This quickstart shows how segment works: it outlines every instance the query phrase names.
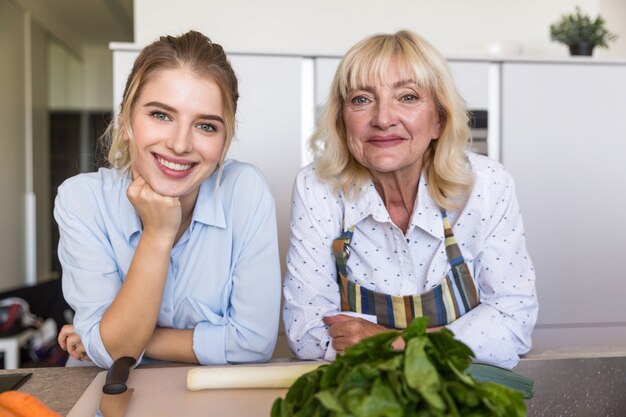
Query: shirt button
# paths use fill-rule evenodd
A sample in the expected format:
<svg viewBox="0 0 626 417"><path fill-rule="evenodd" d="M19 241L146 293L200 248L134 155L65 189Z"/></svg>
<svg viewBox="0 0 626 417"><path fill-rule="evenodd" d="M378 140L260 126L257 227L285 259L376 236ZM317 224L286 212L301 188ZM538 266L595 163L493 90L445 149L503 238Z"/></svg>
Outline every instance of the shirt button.
<svg viewBox="0 0 626 417"><path fill-rule="evenodd" d="M406 240L407 243L410 243L410 239L408 237Z"/></svg>
<svg viewBox="0 0 626 417"><path fill-rule="evenodd" d="M170 313L172 311L171 307L165 307L164 310L166 313Z"/></svg>

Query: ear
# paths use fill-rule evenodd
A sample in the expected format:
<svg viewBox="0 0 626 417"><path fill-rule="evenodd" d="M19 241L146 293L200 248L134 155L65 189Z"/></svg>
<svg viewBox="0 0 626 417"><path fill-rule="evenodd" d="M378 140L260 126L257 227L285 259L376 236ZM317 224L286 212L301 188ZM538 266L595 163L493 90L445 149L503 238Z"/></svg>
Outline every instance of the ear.
<svg viewBox="0 0 626 417"><path fill-rule="evenodd" d="M131 122L129 118L128 123L125 116L125 113L121 113L118 117L118 122L120 131L125 133L123 135L123 140L125 141L129 141L130 137L130 126L127 124Z"/></svg>
<svg viewBox="0 0 626 417"><path fill-rule="evenodd" d="M433 140L437 140L441 136L442 130L443 130L441 121L439 120L433 127L431 134L431 139Z"/></svg>

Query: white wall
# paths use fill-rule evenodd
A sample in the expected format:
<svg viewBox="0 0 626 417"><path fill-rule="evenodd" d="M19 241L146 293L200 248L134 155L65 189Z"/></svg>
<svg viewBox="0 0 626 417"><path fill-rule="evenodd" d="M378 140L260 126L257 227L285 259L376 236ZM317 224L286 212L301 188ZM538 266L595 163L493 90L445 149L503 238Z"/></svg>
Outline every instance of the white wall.
<svg viewBox="0 0 626 417"><path fill-rule="evenodd" d="M83 105L83 109L88 110L111 110L113 105L113 68L112 53L106 44L101 46L87 46L83 48L84 76Z"/></svg>
<svg viewBox="0 0 626 417"><path fill-rule="evenodd" d="M504 42L520 44L525 55L553 56L567 56L567 48L549 40L549 26L563 14L573 12L577 4L594 17L599 12L604 15L618 11L625 15L623 0L427 0L258 0L254 1L190 0L173 4L171 0L135 0L135 43L146 44L162 34L177 34L192 28L202 31L230 52L286 53L310 55L341 55L355 42L371 33L411 29L423 35L446 55L477 53L484 51L486 45L495 42ZM626 37L626 19L610 19L609 29L620 34L623 42ZM597 56L625 56L624 47L596 51Z"/></svg>
<svg viewBox="0 0 626 417"><path fill-rule="evenodd" d="M611 32L617 32L620 28L618 35L619 37L616 42L610 45L611 53L615 56L626 56L626 31L624 27L626 26L626 1L622 0L599 0L601 14L607 22L607 26Z"/></svg>
<svg viewBox="0 0 626 417"><path fill-rule="evenodd" d="M84 71L82 58L75 54L60 43L51 38L48 44L48 72L49 76L48 93L48 105L51 110L64 109L78 109L82 108L84 97Z"/></svg>
<svg viewBox="0 0 626 417"><path fill-rule="evenodd" d="M33 141L33 191L36 196L36 239L37 277L41 278L48 276L51 270L51 251L57 248L51 248L51 221L50 214L52 209L50 199L50 155L49 122L47 85L48 77L47 67L48 35L37 24L31 24L32 83L32 119Z"/></svg>
<svg viewBox="0 0 626 417"><path fill-rule="evenodd" d="M0 204L0 236L2 236L2 246L0 250L0 290L16 286L23 280L25 271L24 266L24 214L25 186L24 175L25 149L24 144L26 119L25 112L24 76L25 62L24 40L25 26L24 14L9 1L0 0L0 50L2 54L0 61L0 127L0 143L2 147L0 154L0 191L2 195L2 204Z"/></svg>
<svg viewBox="0 0 626 417"><path fill-rule="evenodd" d="M32 20L29 13L10 0L0 0L0 50L2 54L0 61L0 141L2 148L0 155L0 191L2 198L0 209L0 234L2 241L0 252L0 290L19 286L25 283L27 272L33 272L31 279L47 277L50 271L50 233L49 210L50 187L48 126L47 71L46 63L48 35L37 23ZM28 191L32 191L38 203L33 217L37 226L35 242L30 248L36 259L35 271L28 271L26 267L26 230L26 197ZM32 163L27 163L27 144L32 136ZM32 184L26 178L30 169Z"/></svg>
<svg viewBox="0 0 626 417"><path fill-rule="evenodd" d="M50 38L48 50L48 70L50 78L49 87L49 107L53 110L111 110L113 105L112 81L112 55L107 45L97 46L86 46L82 48L80 57L75 54L64 45Z"/></svg>

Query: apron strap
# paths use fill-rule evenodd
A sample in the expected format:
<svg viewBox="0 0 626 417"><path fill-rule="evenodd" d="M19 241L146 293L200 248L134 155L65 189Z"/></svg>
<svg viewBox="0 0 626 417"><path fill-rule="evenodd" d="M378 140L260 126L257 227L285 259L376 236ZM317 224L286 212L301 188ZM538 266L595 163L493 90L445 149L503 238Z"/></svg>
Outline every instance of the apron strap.
<svg viewBox="0 0 626 417"><path fill-rule="evenodd" d="M422 294L403 296L396 296L370 290L352 282L348 279L347 262L350 255L350 243L352 239L355 227L347 229L343 228L341 235L333 241L332 248L336 260L337 280L339 286L342 311L351 311L364 314L375 315L379 324L392 328L405 329L414 318L424 316L429 317L429 328L449 324L479 304L478 295L474 281L459 248L448 220L446 211L442 211L446 251L451 269L441 284L427 292Z"/></svg>

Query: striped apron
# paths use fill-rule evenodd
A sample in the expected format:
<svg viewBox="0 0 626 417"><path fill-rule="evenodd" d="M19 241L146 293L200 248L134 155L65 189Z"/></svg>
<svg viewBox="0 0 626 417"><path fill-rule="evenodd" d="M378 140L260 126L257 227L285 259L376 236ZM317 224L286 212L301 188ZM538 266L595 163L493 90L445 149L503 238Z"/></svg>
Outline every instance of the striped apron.
<svg viewBox="0 0 626 417"><path fill-rule="evenodd" d="M337 276L341 300L341 310L377 316L377 323L390 328L402 329L407 327L414 318L424 316L429 318L429 327L443 326L452 322L479 304L478 293L473 279L456 241L446 213L442 212L445 237L445 244L446 252L451 269L441 284L423 294L403 296L395 296L370 290L349 281L346 266L350 253L350 245L355 227L344 229L340 237L333 241L332 248L336 262Z"/></svg>

